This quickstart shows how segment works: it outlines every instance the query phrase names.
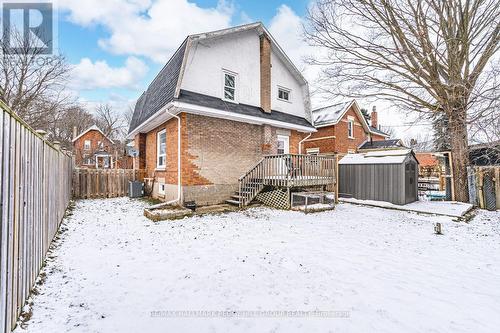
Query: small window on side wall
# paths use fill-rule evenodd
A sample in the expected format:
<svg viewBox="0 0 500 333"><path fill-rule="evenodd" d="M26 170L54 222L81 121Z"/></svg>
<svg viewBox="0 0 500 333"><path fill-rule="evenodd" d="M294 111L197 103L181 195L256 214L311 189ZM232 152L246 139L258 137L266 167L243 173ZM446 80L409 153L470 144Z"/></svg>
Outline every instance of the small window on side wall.
<svg viewBox="0 0 500 333"><path fill-rule="evenodd" d="M166 164L166 130L163 130L157 133L157 168L165 168Z"/></svg>
<svg viewBox="0 0 500 333"><path fill-rule="evenodd" d="M84 143L84 149L86 150L90 150L91 148L91 141L89 140L85 140Z"/></svg>
<svg viewBox="0 0 500 333"><path fill-rule="evenodd" d="M280 100L289 102L290 100L291 91L288 89L280 87L278 87L278 99Z"/></svg>
<svg viewBox="0 0 500 333"><path fill-rule="evenodd" d="M161 195L165 195L165 183L159 183L158 194Z"/></svg>
<svg viewBox="0 0 500 333"><path fill-rule="evenodd" d="M228 72L224 72L223 75L224 75L223 84L223 99L225 100L232 101L236 101L236 74L230 73Z"/></svg>
<svg viewBox="0 0 500 333"><path fill-rule="evenodd" d="M354 121L353 119L349 119L347 125L348 123L348 137L350 138L354 138Z"/></svg>
<svg viewBox="0 0 500 333"><path fill-rule="evenodd" d="M308 155L315 155L315 156L319 155L319 148L310 148L306 149L307 156Z"/></svg>

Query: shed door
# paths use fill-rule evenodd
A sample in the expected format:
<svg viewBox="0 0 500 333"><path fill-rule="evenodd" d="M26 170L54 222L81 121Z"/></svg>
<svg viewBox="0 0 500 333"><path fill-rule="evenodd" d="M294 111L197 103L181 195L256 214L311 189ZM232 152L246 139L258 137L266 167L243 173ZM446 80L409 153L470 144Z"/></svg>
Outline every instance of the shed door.
<svg viewBox="0 0 500 333"><path fill-rule="evenodd" d="M415 176L416 178L416 164L413 162L407 162L405 166L405 201L406 203L416 201L417 199L417 188L416 181Z"/></svg>

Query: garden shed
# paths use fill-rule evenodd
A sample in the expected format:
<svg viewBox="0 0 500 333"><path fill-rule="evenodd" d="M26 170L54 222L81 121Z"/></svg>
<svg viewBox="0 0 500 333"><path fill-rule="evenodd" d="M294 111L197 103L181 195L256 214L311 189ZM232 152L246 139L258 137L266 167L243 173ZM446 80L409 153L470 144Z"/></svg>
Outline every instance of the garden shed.
<svg viewBox="0 0 500 333"><path fill-rule="evenodd" d="M340 196L347 196L362 200L373 200L390 202L394 204L403 205L417 200L418 166L418 162L412 150L408 149L401 149L399 150L375 151L365 153L353 154L348 154L339 161L339 192Z"/></svg>

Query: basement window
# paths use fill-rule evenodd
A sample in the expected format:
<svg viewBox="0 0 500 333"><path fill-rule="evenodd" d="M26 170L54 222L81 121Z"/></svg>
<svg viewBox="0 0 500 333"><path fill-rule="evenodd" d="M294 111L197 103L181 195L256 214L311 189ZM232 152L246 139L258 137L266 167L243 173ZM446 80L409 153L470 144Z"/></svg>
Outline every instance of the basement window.
<svg viewBox="0 0 500 333"><path fill-rule="evenodd" d="M280 87L278 87L278 99L280 100L289 102L290 100L290 95L291 91L288 89Z"/></svg>
<svg viewBox="0 0 500 333"><path fill-rule="evenodd" d="M157 133L157 168L162 168L164 169L166 165L166 130L163 130Z"/></svg>
<svg viewBox="0 0 500 333"><path fill-rule="evenodd" d="M223 99L226 100L231 101L235 101L236 99L236 76L234 73L224 72L223 87Z"/></svg>
<svg viewBox="0 0 500 333"><path fill-rule="evenodd" d="M165 183L159 183L158 194L161 195L165 195Z"/></svg>

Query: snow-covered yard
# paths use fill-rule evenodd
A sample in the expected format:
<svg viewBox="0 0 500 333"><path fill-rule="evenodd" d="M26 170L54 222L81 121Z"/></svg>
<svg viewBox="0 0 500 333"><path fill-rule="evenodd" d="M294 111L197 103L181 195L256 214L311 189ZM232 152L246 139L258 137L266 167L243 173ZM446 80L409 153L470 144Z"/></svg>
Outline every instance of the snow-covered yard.
<svg viewBox="0 0 500 333"><path fill-rule="evenodd" d="M45 267L46 280L33 300L33 315L25 330L19 327L16 332L326 332L498 332L500 318L500 213L481 211L471 222L453 222L452 218L422 215L400 211L346 204L339 204L335 211L306 215L302 213L256 208L241 212L154 223L142 216L143 202L120 199L78 201L73 215L64 222L62 240ZM209 317L187 318L168 316L168 312L177 310L240 311L336 311L325 318L264 315L254 312L257 317ZM433 235L433 222L443 223L444 236Z"/></svg>

